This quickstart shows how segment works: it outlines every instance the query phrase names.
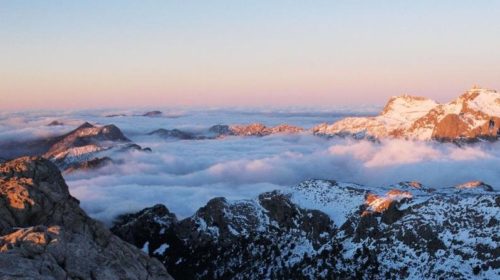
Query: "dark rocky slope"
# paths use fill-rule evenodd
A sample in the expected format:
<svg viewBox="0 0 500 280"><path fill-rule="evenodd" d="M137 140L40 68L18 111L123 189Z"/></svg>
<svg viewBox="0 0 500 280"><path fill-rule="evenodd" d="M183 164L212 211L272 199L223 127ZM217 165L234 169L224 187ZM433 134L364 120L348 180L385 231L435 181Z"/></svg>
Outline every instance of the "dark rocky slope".
<svg viewBox="0 0 500 280"><path fill-rule="evenodd" d="M125 240L148 251L150 255L160 258L176 279L470 279L476 277L480 279L492 279L500 277L500 224L500 195L489 186L480 182L472 182L448 189L434 190L415 182L407 182L385 188L373 189L353 184L346 184L329 181L314 180L305 182L287 191L278 191L261 194L256 200L228 201L223 198L214 198L192 216L180 221L161 204L135 213L118 217L111 231Z"/></svg>

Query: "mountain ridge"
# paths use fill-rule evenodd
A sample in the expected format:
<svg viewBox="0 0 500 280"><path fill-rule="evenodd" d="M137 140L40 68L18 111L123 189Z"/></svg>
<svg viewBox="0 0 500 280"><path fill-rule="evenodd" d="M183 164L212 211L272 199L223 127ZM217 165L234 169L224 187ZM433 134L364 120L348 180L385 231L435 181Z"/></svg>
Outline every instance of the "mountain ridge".
<svg viewBox="0 0 500 280"><path fill-rule="evenodd" d="M118 218L111 230L119 236L161 260L176 279L277 279L299 278L304 279L416 279L437 278L469 279L475 277L491 278L500 275L500 252L495 244L500 242L499 230L500 194L484 182L471 182L443 189L434 189L417 182L403 182L390 186L374 188L355 184L321 180L309 180L289 189L263 193L254 199L230 201L224 198L214 198L192 216L179 220L164 205L157 205L134 214L125 215Z"/></svg>
<svg viewBox="0 0 500 280"><path fill-rule="evenodd" d="M439 104L430 99L405 95L391 98L378 116L372 117L356 117L346 118L332 124L321 124L313 128L313 133L328 136L345 133L356 134L365 134L377 138L402 138L414 140L438 140L442 141L467 140L473 141L483 139L496 140L500 134L500 94L496 90L475 87L467 91L451 102Z"/></svg>

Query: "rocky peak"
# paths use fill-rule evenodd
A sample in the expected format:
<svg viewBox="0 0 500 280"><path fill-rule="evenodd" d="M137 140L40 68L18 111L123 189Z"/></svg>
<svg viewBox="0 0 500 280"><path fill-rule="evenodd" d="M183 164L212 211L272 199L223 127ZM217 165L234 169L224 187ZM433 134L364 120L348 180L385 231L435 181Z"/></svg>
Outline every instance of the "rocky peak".
<svg viewBox="0 0 500 280"><path fill-rule="evenodd" d="M120 129L114 125L109 125L98 127L86 122L74 130L64 135L58 137L58 141L53 145L45 155L47 157L52 157L71 148L87 146L88 145L99 145L101 141L124 142L130 142L130 140L124 136Z"/></svg>
<svg viewBox="0 0 500 280"><path fill-rule="evenodd" d="M224 198L214 198L192 216L178 222L161 225L163 212L153 219L142 211L130 218L121 219L114 225L113 230L119 236L138 220L153 221L154 226L148 224L147 229L154 229L150 235L158 237L148 240L141 239L145 230L139 227L124 232L134 232L135 236L125 235L125 239L142 248L147 243L150 254L161 258L174 277L181 279L240 279L261 278L268 273L282 279L300 275L300 271L309 265L308 255L316 254L322 250L321 245L329 242L329 250L335 252L339 250L336 243L330 239L335 227L327 215L316 210L306 210L292 203L289 195L276 191L262 194L254 200L229 201ZM333 264L336 255L332 253L328 255ZM147 213L153 213L148 208Z"/></svg>
<svg viewBox="0 0 500 280"><path fill-rule="evenodd" d="M467 91L456 100L457 103L461 103L465 112L461 113L468 113L467 110L480 112L490 116L500 117L500 93L495 90L485 88L475 87Z"/></svg>
<svg viewBox="0 0 500 280"><path fill-rule="evenodd" d="M145 242L156 245L149 248L150 254L159 257L175 277L186 279L251 279L255 278L296 279L414 279L440 278L447 279L496 278L500 269L500 256L497 249L499 225L498 218L500 203L498 191L466 192L448 188L441 188L434 191L418 182L404 182L391 186L375 188L353 184L321 180L309 180L285 190L263 193L253 200L231 201L224 198L214 198L191 217L165 227L148 227L154 229L159 238L132 244L143 248ZM120 232L122 227L135 223L139 216L122 221L114 227L114 232ZM464 184L464 189L483 188L486 184L478 181ZM155 219L148 216L143 219L150 221L161 220L162 213Z"/></svg>
<svg viewBox="0 0 500 280"><path fill-rule="evenodd" d="M278 125L273 127L268 127L263 124L259 123L253 123L246 125L234 125L230 126L230 130L233 135L242 136L265 136L273 134L293 134L298 133L303 131L304 129L299 127L285 124Z"/></svg>
<svg viewBox="0 0 500 280"><path fill-rule="evenodd" d="M475 85L470 89L460 96L459 99L461 99L469 101L482 97L490 97L494 99L498 98L499 93L495 90L481 87L482 86Z"/></svg>
<svg viewBox="0 0 500 280"><path fill-rule="evenodd" d="M434 101L425 97L413 96L405 94L405 95L391 97L385 106L380 115L389 115L394 114L409 113L417 111L421 113L423 112L427 112L438 104Z"/></svg>
<svg viewBox="0 0 500 280"><path fill-rule="evenodd" d="M69 194L68 188L57 167L51 161L37 157L24 157L0 164L0 235L0 275L7 278L42 279L171 279L165 269L158 261L151 259L113 235L105 226L87 216L79 206L79 202Z"/></svg>
<svg viewBox="0 0 500 280"><path fill-rule="evenodd" d="M331 125L321 125L313 128L313 133L324 135L338 135L343 133L356 134L362 133L371 137L380 138L386 137L423 140L432 140L462 142L470 142L482 140L496 140L500 135L500 94L494 90L475 87L449 103L439 104L429 99L405 95L391 98L380 115L373 117L360 117L346 118Z"/></svg>
<svg viewBox="0 0 500 280"><path fill-rule="evenodd" d="M72 132L77 131L88 128L92 128L96 127L88 122L84 122L84 123L77 127L77 128Z"/></svg>
<svg viewBox="0 0 500 280"><path fill-rule="evenodd" d="M492 186L485 183L481 181L471 181L469 182L463 183L456 186L454 187L458 190L463 191L481 191L492 192L494 191Z"/></svg>
<svg viewBox="0 0 500 280"><path fill-rule="evenodd" d="M131 142L116 125L111 125L97 126L86 122L75 129L63 135L55 137L50 141L51 145L42 156L53 161L61 170L68 171L73 171L80 169L98 168L112 162L111 155L113 151L140 150L146 150Z"/></svg>
<svg viewBox="0 0 500 280"><path fill-rule="evenodd" d="M262 136L269 135L270 133L269 129L264 125L260 123L251 123L253 124L243 125L234 125L230 127L231 131L236 135L241 136Z"/></svg>

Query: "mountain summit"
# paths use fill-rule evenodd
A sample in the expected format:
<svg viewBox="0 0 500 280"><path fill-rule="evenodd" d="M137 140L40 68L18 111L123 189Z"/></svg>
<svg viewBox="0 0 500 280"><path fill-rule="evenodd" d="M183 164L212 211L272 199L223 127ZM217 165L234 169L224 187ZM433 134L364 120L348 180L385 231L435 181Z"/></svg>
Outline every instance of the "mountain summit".
<svg viewBox="0 0 500 280"><path fill-rule="evenodd" d="M313 128L314 134L327 135L335 135L343 133L356 134L364 134L377 138L400 138L424 140L429 140L433 139L447 141L463 140L496 139L500 134L500 93L494 90L482 88L475 86L451 102L443 104L439 104L432 100L425 98L406 95L391 98L378 116L372 117L353 117L344 119L332 124L321 124Z"/></svg>

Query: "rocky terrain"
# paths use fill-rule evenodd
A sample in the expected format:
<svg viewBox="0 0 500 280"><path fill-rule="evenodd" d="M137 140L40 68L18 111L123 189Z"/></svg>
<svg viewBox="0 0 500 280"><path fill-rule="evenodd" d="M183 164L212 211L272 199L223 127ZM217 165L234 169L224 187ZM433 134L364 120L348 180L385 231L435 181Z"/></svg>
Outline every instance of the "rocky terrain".
<svg viewBox="0 0 500 280"><path fill-rule="evenodd" d="M134 214L123 215L117 218L112 229L115 234L161 260L175 279L473 279L495 279L500 277L500 223L500 195L492 187L481 182L469 182L458 186L436 190L415 182L405 182L382 188L375 188L332 181L310 180L287 190L264 193L252 200L230 201L223 198L214 198L190 217L180 220L163 205L157 205Z"/></svg>
<svg viewBox="0 0 500 280"><path fill-rule="evenodd" d="M221 124L212 126L206 131L196 132L192 132L175 129L158 129L147 134L150 135L156 135L166 139L173 139L171 138L186 140L194 140L215 139L228 136L254 136L261 137L276 134L293 134L305 131L303 128L284 124L272 127L268 127L260 123L251 123L253 124L241 125L223 125Z"/></svg>
<svg viewBox="0 0 500 280"><path fill-rule="evenodd" d="M177 129L160 129L150 133L164 138L189 139L213 139L229 135L244 136L264 136L283 133L290 134L305 132L321 136L334 137L351 137L355 139L365 139L376 141L385 138L400 138L412 140L427 140L450 141L460 143L497 140L500 135L500 93L494 90L474 87L449 103L441 104L423 97L404 95L391 98L378 116L370 117L348 117L331 124L324 123L316 126L309 130L299 127L285 124L272 127L268 127L260 123L253 123L245 125L217 125L212 127L206 132L190 132Z"/></svg>
<svg viewBox="0 0 500 280"><path fill-rule="evenodd" d="M494 90L474 87L453 101L445 104L439 104L427 98L404 95L399 97L394 97L390 99L381 114L375 117L358 117L346 118L333 124L322 124L313 128L313 133L320 135L335 135L341 133L345 133L361 135L367 135L378 138L388 137L424 140L461 141L496 140L500 135L500 93Z"/></svg>
<svg viewBox="0 0 500 280"><path fill-rule="evenodd" d="M101 166L112 161L108 156L112 151L133 149L142 150L140 146L134 144L127 138L123 134L118 127L113 125L99 126L95 126L89 123L85 123L74 130L64 135L57 137L57 141L51 145L47 152L42 155L54 162L63 170L74 170L80 168L87 168Z"/></svg>
<svg viewBox="0 0 500 280"><path fill-rule="evenodd" d="M79 206L79 201L70 195L68 188L57 167L49 160L38 157L24 157L0 164L0 279L168 279L172 279L161 263L149 257L138 249L115 236L102 224L88 217Z"/></svg>
<svg viewBox="0 0 500 280"><path fill-rule="evenodd" d="M153 135L158 136L165 139L174 139L187 140L206 139L206 137L202 135L195 133L181 130L177 129L165 129L161 128L148 133L148 135Z"/></svg>
<svg viewBox="0 0 500 280"><path fill-rule="evenodd" d="M123 135L120 129L114 125L97 126L86 122L75 129L63 135L32 140L27 142L23 142L4 145L3 148L11 158L19 156L42 156L52 161L62 170L68 172L84 169L98 168L113 162L112 157L115 152L131 150L146 151L150 151L150 148L143 148L133 142ZM8 153L10 146L15 146L16 153L11 154Z"/></svg>

